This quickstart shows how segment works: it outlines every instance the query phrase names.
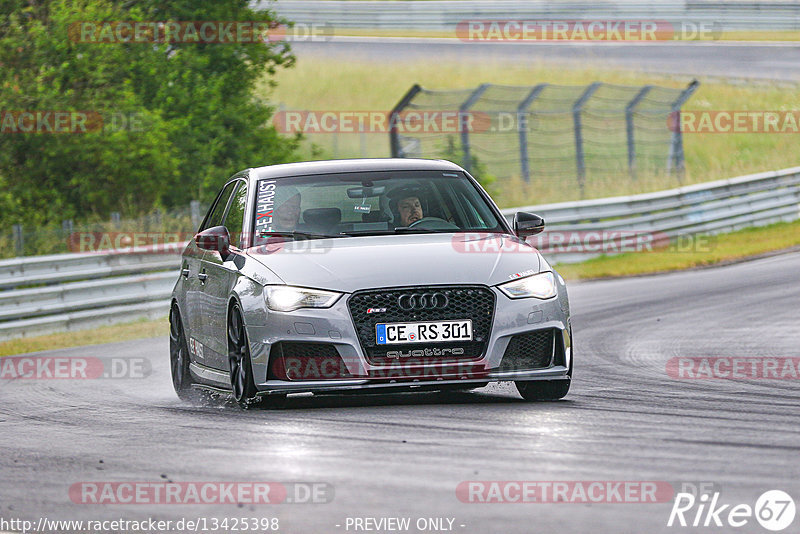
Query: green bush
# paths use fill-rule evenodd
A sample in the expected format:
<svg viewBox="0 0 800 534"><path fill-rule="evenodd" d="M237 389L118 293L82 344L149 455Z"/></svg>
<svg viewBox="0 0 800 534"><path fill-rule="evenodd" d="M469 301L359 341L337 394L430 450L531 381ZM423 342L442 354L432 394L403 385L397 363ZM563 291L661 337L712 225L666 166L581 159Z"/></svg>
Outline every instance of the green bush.
<svg viewBox="0 0 800 534"><path fill-rule="evenodd" d="M69 111L95 112L104 118L103 128L87 133L0 133L0 225L6 228L17 222L28 228L60 226L62 220L86 221L107 220L111 211L119 211L125 217L136 217L157 207L167 209L197 199L207 203L233 172L247 167L292 161L298 139L280 137L269 123L273 110L252 96L255 83L295 61L286 43L83 43L71 32L71 24L84 21L275 21L273 12L249 10L247 0L175 0L168 2L157 0L3 0L0 4L0 112ZM136 128L111 124L114 117L136 121Z"/></svg>

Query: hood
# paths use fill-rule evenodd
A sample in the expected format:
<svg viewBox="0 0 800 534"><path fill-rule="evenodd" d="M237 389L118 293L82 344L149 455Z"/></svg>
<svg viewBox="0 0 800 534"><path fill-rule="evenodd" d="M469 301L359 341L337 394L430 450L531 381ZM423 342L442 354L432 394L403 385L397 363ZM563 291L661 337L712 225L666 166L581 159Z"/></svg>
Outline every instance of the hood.
<svg viewBox="0 0 800 534"><path fill-rule="evenodd" d="M450 284L482 284L491 286L523 275L537 273L543 263L537 250L516 237L498 234L476 233L420 234L354 237L330 239L286 241L279 239L269 245L247 249L247 254L268 268L287 284L346 292L353 292L365 288Z"/></svg>

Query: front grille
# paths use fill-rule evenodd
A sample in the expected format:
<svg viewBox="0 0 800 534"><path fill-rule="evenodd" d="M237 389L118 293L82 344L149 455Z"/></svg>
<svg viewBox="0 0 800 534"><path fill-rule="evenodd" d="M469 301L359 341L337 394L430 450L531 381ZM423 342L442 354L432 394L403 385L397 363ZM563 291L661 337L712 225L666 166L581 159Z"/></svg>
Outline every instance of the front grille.
<svg viewBox="0 0 800 534"><path fill-rule="evenodd" d="M352 377L347 368L344 361L332 344L323 343L289 342L284 341L276 344L272 347L270 354L270 367L269 378L284 380L314 380L348 378Z"/></svg>
<svg viewBox="0 0 800 534"><path fill-rule="evenodd" d="M481 358L487 347L492 324L495 304L495 295L489 288L481 286L425 286L362 291L354 293L347 302L362 348L371 364L386 365L401 359L404 364L428 364L437 358L436 350L447 355L442 358L451 361L475 360ZM473 340L469 342L395 344L377 346L375 324L385 323L452 320L457 319L472 319ZM447 298L448 304L445 308L403 311L398 303L398 298L404 294L434 293L443 293ZM463 353L455 356L443 349L463 349ZM395 359L386 357L388 351L400 352L400 357ZM412 351L422 351L423 357L413 355ZM380 309L378 313L367 313L367 309Z"/></svg>
<svg viewBox="0 0 800 534"><path fill-rule="evenodd" d="M556 339L556 329L540 330L523 334L514 335L510 341L503 356L500 367L500 371L514 371L540 369L550 367L554 354L554 343Z"/></svg>

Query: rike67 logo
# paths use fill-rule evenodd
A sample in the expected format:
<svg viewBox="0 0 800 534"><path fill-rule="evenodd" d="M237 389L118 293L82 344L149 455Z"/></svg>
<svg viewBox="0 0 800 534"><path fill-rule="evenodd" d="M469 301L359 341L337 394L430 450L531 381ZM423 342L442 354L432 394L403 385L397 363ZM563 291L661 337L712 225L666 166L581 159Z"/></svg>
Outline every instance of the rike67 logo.
<svg viewBox="0 0 800 534"><path fill-rule="evenodd" d="M769 490L760 495L753 506L745 503L734 504L721 502L719 491L710 495L706 493L702 494L698 497L690 493L677 493L668 521L666 526L695 527L724 526L738 528L750 524L753 518L764 528L771 531L782 531L793 523L796 512L796 506L791 496L782 490Z"/></svg>

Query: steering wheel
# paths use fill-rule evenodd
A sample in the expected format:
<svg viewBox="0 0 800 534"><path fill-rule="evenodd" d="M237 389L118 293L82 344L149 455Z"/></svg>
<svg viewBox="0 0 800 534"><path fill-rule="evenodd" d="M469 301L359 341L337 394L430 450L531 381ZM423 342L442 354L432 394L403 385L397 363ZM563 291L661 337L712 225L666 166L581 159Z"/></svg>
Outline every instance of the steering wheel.
<svg viewBox="0 0 800 534"><path fill-rule="evenodd" d="M417 220L408 225L408 228L413 228L418 226L433 230L440 229L460 229L457 225L438 217L424 217Z"/></svg>

